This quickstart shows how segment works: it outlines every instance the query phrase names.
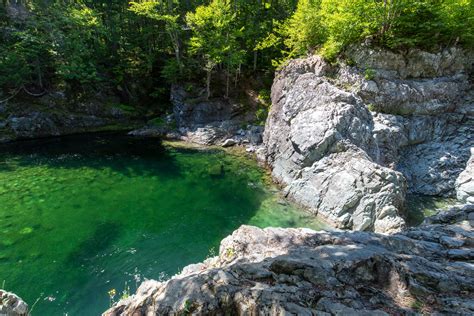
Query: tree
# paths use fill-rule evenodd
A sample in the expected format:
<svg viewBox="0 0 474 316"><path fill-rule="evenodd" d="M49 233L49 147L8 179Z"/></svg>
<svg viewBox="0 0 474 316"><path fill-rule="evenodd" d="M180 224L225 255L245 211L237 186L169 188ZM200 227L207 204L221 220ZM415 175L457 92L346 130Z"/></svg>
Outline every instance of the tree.
<svg viewBox="0 0 474 316"><path fill-rule="evenodd" d="M229 80L232 69L242 63L244 52L240 47L237 40L243 30L234 28L234 23L237 15L231 11L230 1L224 0L213 0L208 6L199 6L194 13L187 13L186 20L192 32L189 44L190 53L203 59L203 67L206 72L206 97L209 98L211 94L210 88L212 72L218 64L224 64L227 72L226 93L227 98L229 94Z"/></svg>
<svg viewBox="0 0 474 316"><path fill-rule="evenodd" d="M153 20L164 24L164 28L169 37L174 53L176 59L176 63L180 73L182 72L180 32L182 28L178 22L180 15L175 13L175 8L171 0L166 6L166 2L144 1L146 2L131 2L130 10L138 15L147 17Z"/></svg>

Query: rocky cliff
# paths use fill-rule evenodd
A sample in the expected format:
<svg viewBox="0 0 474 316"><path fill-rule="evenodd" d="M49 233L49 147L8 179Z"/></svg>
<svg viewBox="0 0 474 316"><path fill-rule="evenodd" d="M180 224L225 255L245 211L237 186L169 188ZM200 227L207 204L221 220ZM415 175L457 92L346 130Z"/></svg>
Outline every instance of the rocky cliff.
<svg viewBox="0 0 474 316"><path fill-rule="evenodd" d="M135 295L119 302L104 314L105 316L128 315L179 315L183 314L208 315L412 315L418 312L426 314L466 315L473 314L474 271L470 262L474 259L474 235L472 229L474 222L474 206L467 206L445 212L427 220L424 225L390 236L361 232L317 232L306 229L257 228L244 225L221 242L219 256L185 268L182 273L165 282L147 281L142 284Z"/></svg>
<svg viewBox="0 0 474 316"><path fill-rule="evenodd" d="M143 124L143 119L130 107L122 105L116 97L99 95L82 100L68 100L63 93L57 92L40 97L17 98L0 103L0 143L14 140L58 136L69 134L99 131L128 129Z"/></svg>
<svg viewBox="0 0 474 316"><path fill-rule="evenodd" d="M473 56L456 48L433 54L416 50L401 54L380 50L359 47L348 50L345 61L333 66L317 56L291 61L277 75L272 88L272 107L266 126L264 137L266 160L271 168L274 178L282 184L288 197L302 204L342 228L383 232L394 232L404 228L403 211L406 190L415 193L434 195L455 195L455 180L466 167L470 148L474 146L474 95L470 78Z"/></svg>

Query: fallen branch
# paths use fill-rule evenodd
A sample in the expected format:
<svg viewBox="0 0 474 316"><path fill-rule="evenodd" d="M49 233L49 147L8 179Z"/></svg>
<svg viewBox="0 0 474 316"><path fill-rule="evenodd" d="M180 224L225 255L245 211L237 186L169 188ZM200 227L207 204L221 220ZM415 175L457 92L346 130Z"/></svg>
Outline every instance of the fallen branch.
<svg viewBox="0 0 474 316"><path fill-rule="evenodd" d="M35 97L40 97L46 94L47 93L47 89L42 92L37 94L32 92L28 91L24 85L23 85L17 89L14 93L5 99L4 100L0 100L0 104L6 103L7 102L13 98L22 90L29 95Z"/></svg>
<svg viewBox="0 0 474 316"><path fill-rule="evenodd" d="M12 95L3 100L0 100L0 104L6 103L7 102L11 99L13 98L22 90L23 86L19 88L12 94Z"/></svg>
<svg viewBox="0 0 474 316"><path fill-rule="evenodd" d="M31 96L36 97L40 97L46 94L48 92L45 90L42 92L38 94L33 93L28 91L24 85L22 87L25 92Z"/></svg>

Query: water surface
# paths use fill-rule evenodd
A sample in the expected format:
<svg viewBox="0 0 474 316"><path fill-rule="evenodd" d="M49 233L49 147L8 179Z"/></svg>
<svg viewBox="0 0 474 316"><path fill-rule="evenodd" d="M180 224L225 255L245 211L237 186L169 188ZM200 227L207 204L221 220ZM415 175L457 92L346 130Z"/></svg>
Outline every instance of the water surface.
<svg viewBox="0 0 474 316"><path fill-rule="evenodd" d="M285 203L265 181L265 173L252 161L217 150L200 150L163 146L158 141L103 134L61 138L19 143L0 147L0 286L23 297L33 308L33 315L98 315L110 305L108 290L116 289L116 301L128 287L132 293L144 278L163 279L178 272L188 264L201 261L217 250L220 240L242 225L294 227L301 226L320 229L323 224L290 204Z"/></svg>

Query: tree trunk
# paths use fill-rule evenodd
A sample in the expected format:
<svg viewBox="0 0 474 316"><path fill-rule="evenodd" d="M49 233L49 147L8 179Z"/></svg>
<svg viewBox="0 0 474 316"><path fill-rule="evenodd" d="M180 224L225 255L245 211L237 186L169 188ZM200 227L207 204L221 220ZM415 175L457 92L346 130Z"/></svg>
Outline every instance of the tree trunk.
<svg viewBox="0 0 474 316"><path fill-rule="evenodd" d="M38 79L38 83L41 89L44 89L43 84L42 75L40 66L40 62L38 58L36 60L36 68Z"/></svg>
<svg viewBox="0 0 474 316"><path fill-rule="evenodd" d="M206 100L209 100L211 93L210 89L211 77L212 68L207 70L206 85Z"/></svg>
<svg viewBox="0 0 474 316"><path fill-rule="evenodd" d="M257 62L258 52L256 51L254 51L253 67L253 71L256 72L257 66Z"/></svg>
<svg viewBox="0 0 474 316"><path fill-rule="evenodd" d="M229 98L229 93L230 77L230 73L229 69L227 69L226 74L226 89L225 98Z"/></svg>

